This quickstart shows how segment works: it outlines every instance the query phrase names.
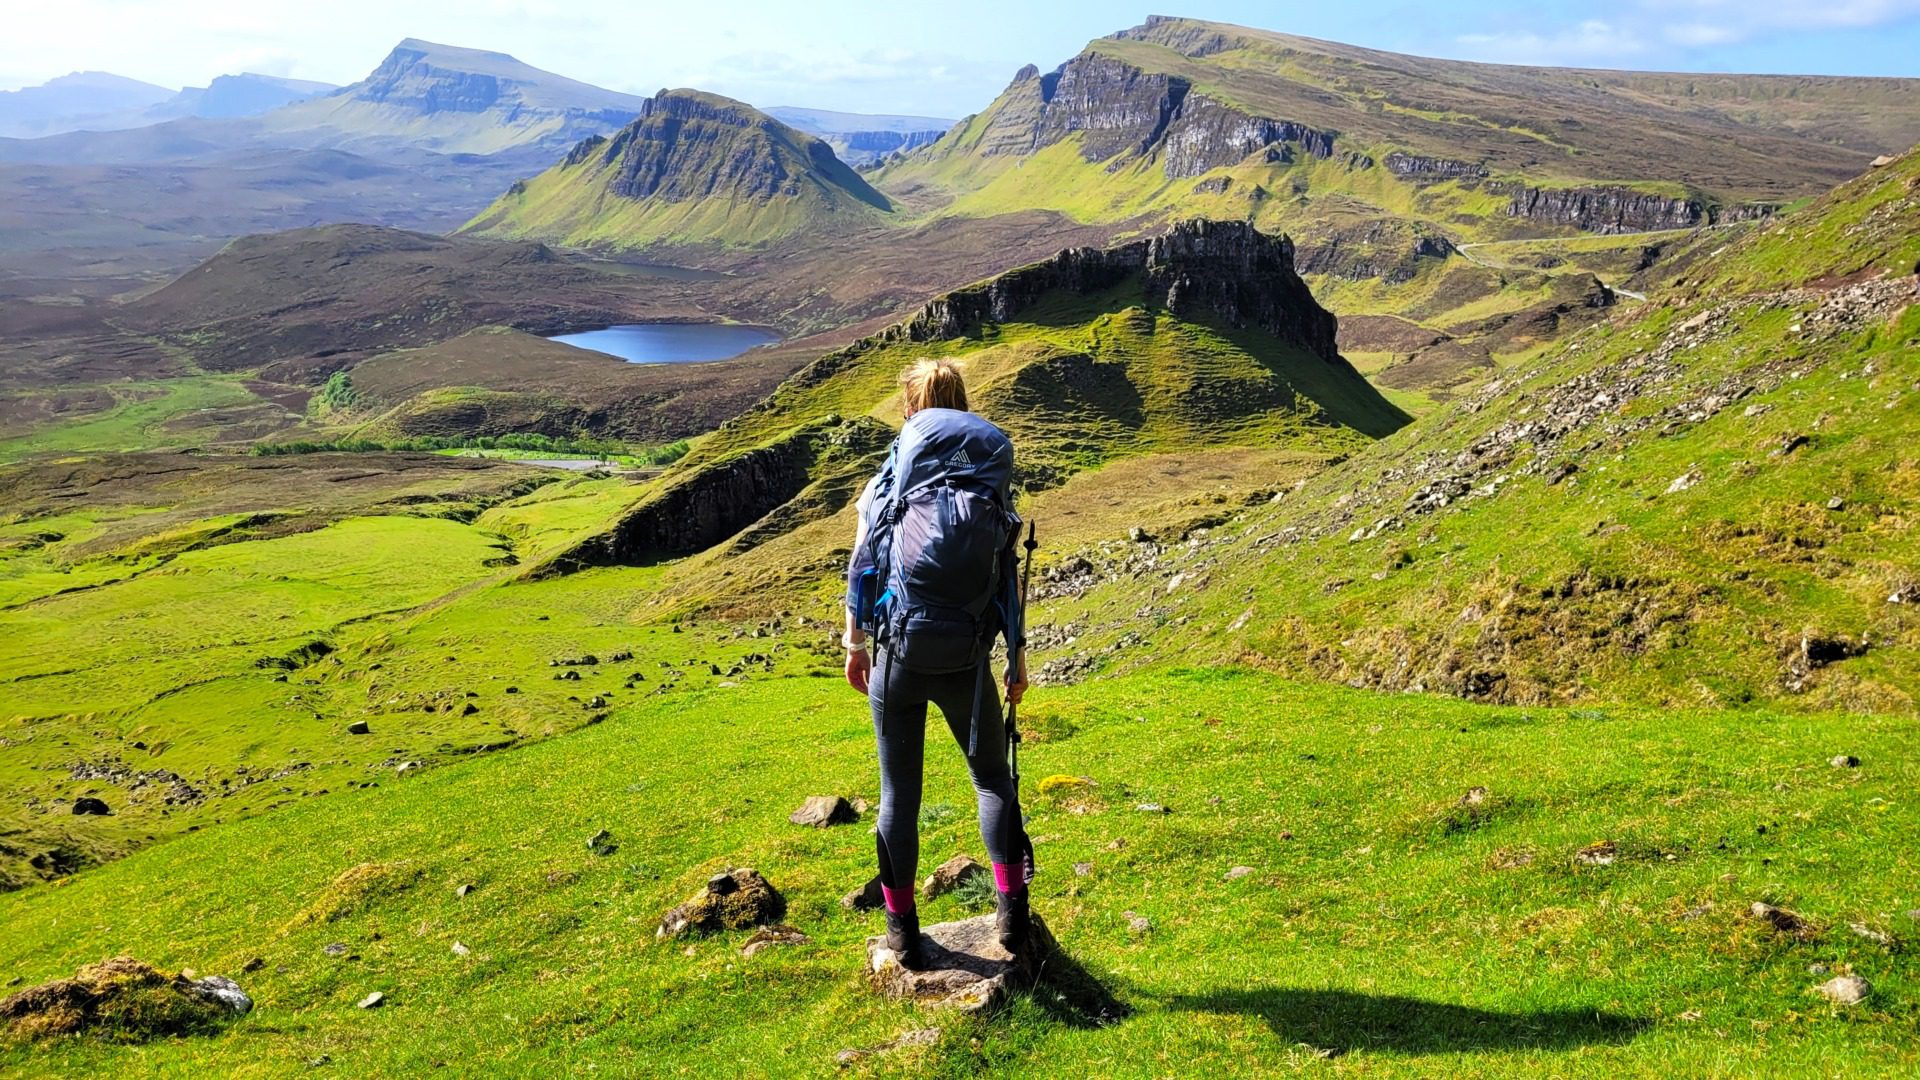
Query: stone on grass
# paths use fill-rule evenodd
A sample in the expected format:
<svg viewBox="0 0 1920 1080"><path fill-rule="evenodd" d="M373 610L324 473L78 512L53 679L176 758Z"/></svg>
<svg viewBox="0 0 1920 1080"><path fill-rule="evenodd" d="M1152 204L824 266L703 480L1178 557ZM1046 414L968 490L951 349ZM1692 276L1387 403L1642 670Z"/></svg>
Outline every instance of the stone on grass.
<svg viewBox="0 0 1920 1080"><path fill-rule="evenodd" d="M802 806L789 815L789 821L793 824L823 828L835 825L857 821L858 815L853 806L842 796L822 796L808 797Z"/></svg>
<svg viewBox="0 0 1920 1080"><path fill-rule="evenodd" d="M365 735L370 734L370 724L364 720L358 720L350 723L347 728L348 733L354 735Z"/></svg>
<svg viewBox="0 0 1920 1080"><path fill-rule="evenodd" d="M211 1030L221 1022L252 1010L252 1000L231 980L217 975L194 980L185 973L168 974L136 959L124 956L81 967L72 978L59 979L17 992L0 1001L0 1030L15 1038L39 1039L97 1030L117 1041L138 1042Z"/></svg>
<svg viewBox="0 0 1920 1080"><path fill-rule="evenodd" d="M656 932L658 938L674 938L776 923L785 913L786 901L756 869L740 868L712 876L702 890L667 913L662 919Z"/></svg>
<svg viewBox="0 0 1920 1080"><path fill-rule="evenodd" d="M385 1001L385 996L382 992L374 991L358 1002L356 1007L364 1010L382 1007Z"/></svg>
<svg viewBox="0 0 1920 1080"><path fill-rule="evenodd" d="M869 879L866 883L843 896L840 903L843 908L855 911L868 911L880 909L884 904L880 878L877 875Z"/></svg>
<svg viewBox="0 0 1920 1080"><path fill-rule="evenodd" d="M340 942L334 942L323 946L322 950L325 955L332 956L338 956L345 955L348 950L348 946L344 943Z"/></svg>
<svg viewBox="0 0 1920 1080"><path fill-rule="evenodd" d="M1256 873L1252 867L1240 865L1229 869L1224 876L1225 880L1234 880Z"/></svg>
<svg viewBox="0 0 1920 1080"><path fill-rule="evenodd" d="M1089 876L1092 872L1094 868L1094 864L1090 862L1077 862L1072 865L1072 869L1076 876Z"/></svg>
<svg viewBox="0 0 1920 1080"><path fill-rule="evenodd" d="M869 1047L843 1049L835 1055L836 1064L844 1067L872 1057L883 1055L902 1049L935 1045L941 1034L940 1028L909 1029L885 1043Z"/></svg>
<svg viewBox="0 0 1920 1080"><path fill-rule="evenodd" d="M1860 761L1856 756L1842 754L1836 756L1830 760L1830 765L1835 768L1855 768L1860 765Z"/></svg>
<svg viewBox="0 0 1920 1080"><path fill-rule="evenodd" d="M1139 804L1136 808L1137 812L1153 814L1166 814L1171 812L1165 805L1157 803L1148 802Z"/></svg>
<svg viewBox="0 0 1920 1080"><path fill-rule="evenodd" d="M1128 909L1121 914L1128 920L1128 928L1131 933L1138 935L1150 932L1153 928L1151 920Z"/></svg>
<svg viewBox="0 0 1920 1080"><path fill-rule="evenodd" d="M456 941L451 944L451 950L455 955L463 957L470 955L471 949L463 943Z"/></svg>
<svg viewBox="0 0 1920 1080"><path fill-rule="evenodd" d="M776 924L756 931L742 944L741 951L743 957L750 958L759 952L776 945L795 945L807 943L811 940L808 935L787 924Z"/></svg>
<svg viewBox="0 0 1920 1080"><path fill-rule="evenodd" d="M1032 917L1029 945L1020 957L1011 956L999 943L993 914L924 927L921 937L922 962L917 970L905 968L880 935L867 940L870 979L877 990L890 998L975 1013L988 1013L1004 1002L1010 989L1032 984L1058 948L1040 916Z"/></svg>
<svg viewBox="0 0 1920 1080"><path fill-rule="evenodd" d="M1575 861L1584 865L1606 866L1615 862L1618 856L1617 845L1611 841L1598 841L1579 850L1575 855Z"/></svg>
<svg viewBox="0 0 1920 1080"><path fill-rule="evenodd" d="M1845 1005L1856 1004L1868 997L1871 992L1871 987L1867 980L1858 976L1847 975L1836 977L1820 985L1816 989L1821 995L1838 1004Z"/></svg>
<svg viewBox="0 0 1920 1080"><path fill-rule="evenodd" d="M1754 919L1764 922L1777 932L1792 935L1802 940L1810 940L1818 935L1818 928L1798 913L1756 900L1750 907L1750 914Z"/></svg>
<svg viewBox="0 0 1920 1080"><path fill-rule="evenodd" d="M957 855L938 867L923 881L922 894L925 899L931 900L957 889L974 878L988 873L988 869L968 855Z"/></svg>
<svg viewBox="0 0 1920 1080"><path fill-rule="evenodd" d="M1857 936L1878 945L1891 948L1894 944L1894 940L1890 934L1873 928L1863 922L1853 922L1849 924L1849 929Z"/></svg>
<svg viewBox="0 0 1920 1080"><path fill-rule="evenodd" d="M78 816L96 816L107 815L111 812L107 803L96 797L83 796L75 799L71 809L72 814Z"/></svg>
<svg viewBox="0 0 1920 1080"><path fill-rule="evenodd" d="M598 856L610 855L617 850L617 845L613 840L609 830L602 829L586 840L586 846L590 852Z"/></svg>

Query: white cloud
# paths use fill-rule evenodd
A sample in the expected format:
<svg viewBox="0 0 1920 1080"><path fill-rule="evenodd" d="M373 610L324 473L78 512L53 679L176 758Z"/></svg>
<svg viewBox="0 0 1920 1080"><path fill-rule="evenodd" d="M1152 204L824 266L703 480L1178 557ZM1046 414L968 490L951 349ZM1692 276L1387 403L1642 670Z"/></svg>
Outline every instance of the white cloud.
<svg viewBox="0 0 1920 1080"><path fill-rule="evenodd" d="M1672 55L1798 32L1869 28L1920 15L1920 0L1826 0L1812 3L1783 0L1638 0L1609 11L1606 20L1588 19L1570 26L1545 25L1507 31L1458 35L1455 40L1471 58L1501 62L1535 64L1606 64L1630 62L1655 53Z"/></svg>

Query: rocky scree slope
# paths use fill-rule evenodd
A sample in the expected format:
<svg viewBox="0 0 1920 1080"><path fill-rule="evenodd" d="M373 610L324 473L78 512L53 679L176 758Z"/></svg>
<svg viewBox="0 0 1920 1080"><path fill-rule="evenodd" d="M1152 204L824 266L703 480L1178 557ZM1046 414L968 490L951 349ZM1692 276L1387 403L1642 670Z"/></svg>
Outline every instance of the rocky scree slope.
<svg viewBox="0 0 1920 1080"><path fill-rule="evenodd" d="M891 210L890 202L837 157L823 140L796 130L740 102L692 90L663 91L643 103L638 117L610 138L594 136L575 145L559 163L535 178L519 183L466 226L466 231L547 240L582 247L627 248L656 243L762 244L804 229L861 223Z"/></svg>
<svg viewBox="0 0 1920 1080"><path fill-rule="evenodd" d="M1913 399L1920 382L1920 155L1912 152L1800 212L1749 234L1651 311L1625 312L1284 494L1211 529L1107 542L1063 558L1045 573L1036 641L1075 644L1043 668L1044 679L1073 680L1100 668L1219 656L1356 686L1446 692L1484 701L1633 700L1725 707L1765 700L1805 708L1911 711L1920 685L1920 537L1912 528L1920 495Z"/></svg>
<svg viewBox="0 0 1920 1080"><path fill-rule="evenodd" d="M609 529L535 573L693 553L732 537L725 554L736 555L842 511L872 470L900 418L897 375L917 357L946 355L967 366L974 408L1012 433L1018 447L1018 482L1026 490L1043 489L1110 458L1169 448L1294 445L1339 453L1389 433L1407 421L1336 352L1336 319L1317 305L1291 266L1292 243L1239 222L1182 222L1162 235L1107 249L1074 249L935 299L907 320L811 363L700 444Z"/></svg>

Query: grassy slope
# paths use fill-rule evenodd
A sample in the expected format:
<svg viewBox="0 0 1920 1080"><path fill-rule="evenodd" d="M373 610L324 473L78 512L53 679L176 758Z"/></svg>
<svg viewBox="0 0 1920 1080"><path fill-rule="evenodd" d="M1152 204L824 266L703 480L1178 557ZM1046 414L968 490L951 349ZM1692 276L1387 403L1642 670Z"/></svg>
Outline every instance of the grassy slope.
<svg viewBox="0 0 1920 1080"><path fill-rule="evenodd" d="M319 801L156 848L52 890L3 898L5 968L36 980L121 950L167 965L236 973L255 956L266 965L244 979L260 1008L224 1035L124 1050L85 1040L0 1057L34 1073L288 1074L323 1056L350 1072L592 1070L621 1076L716 1070L753 1077L827 1074L833 1053L933 1021L947 1034L933 1051L877 1065L880 1075L1201 1075L1284 1068L1394 1075L1645 1075L1915 1068L1913 962L1846 931L1849 920L1911 938L1916 824L1897 808L1919 778L1902 747L1916 735L1913 720L1751 716L1737 725L1714 713L1525 711L1304 687L1218 670L1111 681L1045 695L1035 704L1027 776L1088 775L1099 786L1030 802L1043 873L1037 903L1073 955L1135 1012L1112 1027L1065 1024L1047 1001L1024 999L991 1027L883 1002L859 986L861 940L878 920L841 911L834 899L866 874L871 845L860 826L819 833L786 825L784 815L806 792L874 793L864 709L832 679L770 679L620 709L606 724L534 747ZM684 949L652 939L656 918L719 867L754 864L781 886L811 943L742 960L732 933ZM964 780L943 748L930 774L926 861L977 849ZM1807 944L1778 936L1742 914L1755 898L1785 903L1834 928ZM1871 1003L1840 1013L1809 995L1812 962L1871 979ZM350 866L382 866L384 887L358 893L328 884ZM1578 865L1574 853L1599 839L1617 844L1612 866ZM1453 805L1470 785L1490 789L1484 816ZM1822 760L1836 747L1862 757L1861 770L1833 770ZM596 858L583 841L604 827L619 850ZM369 1013L352 1003L377 988L391 1004ZM1150 933L1129 934L1123 910L1152 919ZM928 906L930 919L963 913L950 898ZM1165 818L1132 810L1145 799L1174 807Z"/></svg>

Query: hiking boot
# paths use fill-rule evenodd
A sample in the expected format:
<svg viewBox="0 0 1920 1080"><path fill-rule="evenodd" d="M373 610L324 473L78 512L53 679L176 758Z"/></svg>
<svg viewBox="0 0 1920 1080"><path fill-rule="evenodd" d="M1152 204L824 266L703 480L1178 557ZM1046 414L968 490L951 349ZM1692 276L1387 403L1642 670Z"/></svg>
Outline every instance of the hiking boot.
<svg viewBox="0 0 1920 1080"><path fill-rule="evenodd" d="M886 927L885 941L887 948L894 952L902 966L910 970L917 970L922 964L921 937L916 909L901 913L887 912L885 917Z"/></svg>
<svg viewBox="0 0 1920 1080"><path fill-rule="evenodd" d="M1019 957L1027 946L1030 926L1029 895L1024 891L1017 893L1002 892L997 894L996 927L999 943L1010 954Z"/></svg>

